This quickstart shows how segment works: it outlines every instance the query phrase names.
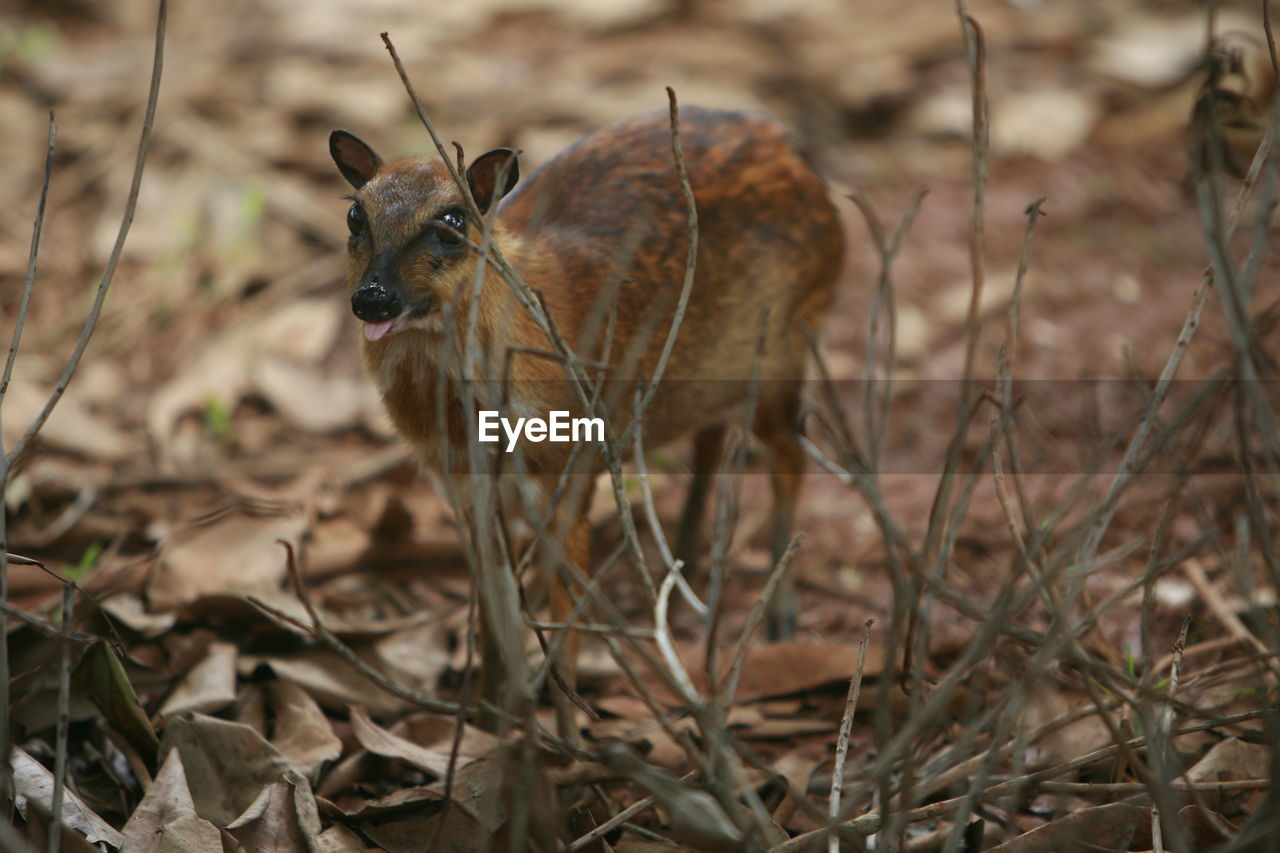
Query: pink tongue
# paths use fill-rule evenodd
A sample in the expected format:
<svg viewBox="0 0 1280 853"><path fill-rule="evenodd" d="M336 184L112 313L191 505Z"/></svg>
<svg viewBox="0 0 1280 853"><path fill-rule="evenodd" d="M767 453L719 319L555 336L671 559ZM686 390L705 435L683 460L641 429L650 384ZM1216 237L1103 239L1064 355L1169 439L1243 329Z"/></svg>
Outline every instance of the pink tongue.
<svg viewBox="0 0 1280 853"><path fill-rule="evenodd" d="M386 335L395 322L394 318L390 320L373 323L366 323L364 327L364 334L366 339L371 342L376 341Z"/></svg>

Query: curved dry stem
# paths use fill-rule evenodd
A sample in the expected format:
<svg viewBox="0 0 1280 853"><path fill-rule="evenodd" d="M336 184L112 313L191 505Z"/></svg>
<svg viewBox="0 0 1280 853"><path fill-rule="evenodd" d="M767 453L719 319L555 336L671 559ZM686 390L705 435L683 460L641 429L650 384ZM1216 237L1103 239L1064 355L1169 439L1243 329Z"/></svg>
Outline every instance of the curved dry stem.
<svg viewBox="0 0 1280 853"><path fill-rule="evenodd" d="M45 406L7 456L10 465L26 451L63 395L78 367L82 356L94 332L124 247L134 217L143 173L153 128L163 66L165 35L167 19L167 0L160 0L156 30L150 88L128 197L115 242L102 278L99 283L93 303L73 352Z"/></svg>

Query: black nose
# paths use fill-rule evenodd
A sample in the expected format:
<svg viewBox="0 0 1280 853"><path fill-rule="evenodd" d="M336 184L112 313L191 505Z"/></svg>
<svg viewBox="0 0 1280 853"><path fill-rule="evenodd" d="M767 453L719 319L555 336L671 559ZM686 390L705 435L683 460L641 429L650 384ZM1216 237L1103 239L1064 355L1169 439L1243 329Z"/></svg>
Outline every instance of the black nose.
<svg viewBox="0 0 1280 853"><path fill-rule="evenodd" d="M402 313L401 301L396 294L377 282L371 282L356 290L351 297L352 310L359 319L368 322L379 322L393 319Z"/></svg>

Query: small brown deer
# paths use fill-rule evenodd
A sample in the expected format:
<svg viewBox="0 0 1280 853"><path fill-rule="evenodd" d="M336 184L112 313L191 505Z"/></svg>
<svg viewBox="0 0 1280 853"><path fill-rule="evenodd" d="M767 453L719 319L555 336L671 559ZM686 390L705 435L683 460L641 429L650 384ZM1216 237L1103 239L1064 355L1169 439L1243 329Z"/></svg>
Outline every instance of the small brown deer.
<svg viewBox="0 0 1280 853"><path fill-rule="evenodd" d="M643 441L650 449L687 434L694 440L693 478L678 536L676 555L692 561L712 474L718 468L725 431L755 387L754 433L771 453L775 516L772 543L775 560L789 543L805 459L797 434L809 331L820 327L842 267L845 238L821 179L806 165L775 122L741 113L687 107L681 111L680 136L699 221L695 280L668 364L643 420ZM481 287L475 288L485 223L475 221L442 160L423 156L384 162L363 142L343 130L330 135L330 154L355 191L346 219L350 230L348 276L353 312L363 323L362 357L396 427L430 470L467 471L468 424L479 412L465 410L451 377L463 375L460 365L445 366L475 310L475 339L483 353L476 379L505 383L506 406L515 414L545 417L554 410L581 411L559 362L535 354L551 350L547 335L487 260ZM582 358L604 360L615 370L609 380L653 376L683 287L690 236L686 204L674 165L667 116L659 112L623 121L579 139L519 186L515 151L497 148L473 160L464 177L491 227L491 239L542 300L562 336ZM526 473L550 496L569 463L574 444L526 439L519 443ZM588 475L574 497L559 504L564 557L589 572ZM788 586L773 600L768 622L771 638L789 638L795 627L794 593ZM553 582L552 617L563 621L573 608L567 586ZM607 409L615 425L630 420L634 397L619 393ZM574 640L561 670L572 684Z"/></svg>

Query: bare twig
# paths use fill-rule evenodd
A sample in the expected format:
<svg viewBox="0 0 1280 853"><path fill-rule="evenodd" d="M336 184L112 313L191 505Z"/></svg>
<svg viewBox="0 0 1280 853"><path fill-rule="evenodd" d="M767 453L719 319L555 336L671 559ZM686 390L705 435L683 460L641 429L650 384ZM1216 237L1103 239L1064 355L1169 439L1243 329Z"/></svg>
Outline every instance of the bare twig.
<svg viewBox="0 0 1280 853"><path fill-rule="evenodd" d="M132 223L136 207L154 121L162 72L167 14L167 0L160 0L158 13L150 88L128 197L115 242L96 292L94 301L83 325L80 336L64 370L44 407L7 456L10 465L23 454L38 433L61 398L77 370L82 356L94 331L111 284Z"/></svg>
<svg viewBox="0 0 1280 853"><path fill-rule="evenodd" d="M1271 651L1264 642L1251 632L1209 580L1203 564L1193 556L1181 564L1184 572L1215 619L1225 628L1229 635L1258 652L1266 660L1271 658ZM1170 666L1179 667L1181 655L1175 655Z"/></svg>
<svg viewBox="0 0 1280 853"><path fill-rule="evenodd" d="M652 796L645 796L569 844L566 849L571 853L586 847L647 809L657 800ZM681 781L689 779L694 774L690 774Z"/></svg>
<svg viewBox="0 0 1280 853"><path fill-rule="evenodd" d="M1030 784L1037 784L1074 772L1098 762L1113 758L1125 750L1140 748L1146 744L1147 738L1136 737L1098 749L1055 766L1004 781L989 787L981 793L983 801L994 801L1012 791ZM1182 726L1170 734L1177 736L1199 732L1225 725L1274 716L1274 711L1269 709L1248 712ZM853 840L878 832L882 825L882 813L877 810L845 822L836 828L842 838ZM918 807L894 816L906 823L930 819L949 814L967 798L962 796ZM829 829L824 827L803 834L773 848L771 853L797 853L818 848L814 846L827 836Z"/></svg>
<svg viewBox="0 0 1280 853"><path fill-rule="evenodd" d="M896 362L897 336L897 318L895 292L892 274L893 263L928 193L927 187L917 191L891 236L886 236L884 228L869 199L861 192L852 192L847 196L858 208L864 219L880 256L880 268L868 318L868 333L863 370L866 384L864 399L864 419L867 436L867 464L873 472L879 470L879 458L888 424ZM884 315L885 354L883 368L878 367L877 355L881 337L882 311ZM880 394L872 393L879 386Z"/></svg>
<svg viewBox="0 0 1280 853"><path fill-rule="evenodd" d="M53 112L49 114L48 142L42 180L41 191L33 227L27 267L19 308L2 377L0 381L0 405L2 405L8 388L19 347L36 275L37 261L53 165L53 158L57 129Z"/></svg>
<svg viewBox="0 0 1280 853"><path fill-rule="evenodd" d="M844 770L848 749L853 718L856 710L861 688L862 679L870 633L874 620L868 619L864 625L864 631L854 672L851 677L848 695L839 730L829 798L828 819L833 823L838 819L843 785ZM840 840L833 834L828 840L828 853L838 853Z"/></svg>
<svg viewBox="0 0 1280 853"><path fill-rule="evenodd" d="M94 330L118 263L134 214L154 118L163 64L164 37L167 19L167 0L159 0L150 88L130 191L115 243L89 313L83 325L79 339L67 364L43 408L10 451L4 452L0 443L0 494L6 484L11 466L28 448L61 398L77 369L83 353ZM37 251L49 181L52 153L56 128L50 116L50 137L40 203L35 225L21 305L0 387L0 402L7 388L35 275ZM0 630L0 755L8 756L10 747L8 643ZM7 603L8 585L7 581L8 569L6 554L7 531L0 519L0 604ZM7 758L0 765L0 803L8 804L12 793L11 771Z"/></svg>
<svg viewBox="0 0 1280 853"><path fill-rule="evenodd" d="M254 597L247 597L247 601L271 616L301 629L320 641L382 690L396 697L435 713L455 715L463 714L474 715L477 710L482 709L505 718L509 724L522 722L506 714L504 710L483 703L477 708L466 708L456 703L440 700L403 686L367 664L357 656L355 652L325 626L307 591L295 559L292 544L284 540L277 540L285 549L288 556L288 571L297 595L312 623L308 625ZM557 740L543 733L551 742Z"/></svg>
<svg viewBox="0 0 1280 853"><path fill-rule="evenodd" d="M62 810L66 781L68 750L68 733L70 721L71 658L72 642L65 636L60 644L60 661L57 706L57 718L55 738L55 759L50 830L47 849L48 853L59 853L62 833ZM69 584L63 587L61 616L63 632L71 632L75 594L75 588Z"/></svg>
<svg viewBox="0 0 1280 853"><path fill-rule="evenodd" d="M0 386L0 411L9 385L34 284L39 246L52 171L56 124L51 112L49 121L48 146L44 167L40 198L37 209L20 305ZM7 631L0 630L0 756L8 756L10 749L10 726L9 657ZM0 511L0 606L7 604L8 584L7 531L5 513ZM7 759L0 762L0 808L6 810L11 799L11 768ZM6 494L10 462L0 436L0 495Z"/></svg>
<svg viewBox="0 0 1280 853"><path fill-rule="evenodd" d="M727 707L733 704L749 645L763 618L770 600L786 573L805 537L802 533L797 533L793 538L771 572L761 593L748 615L729 670L722 698L723 704Z"/></svg>
<svg viewBox="0 0 1280 853"><path fill-rule="evenodd" d="M679 129L679 115L677 99L674 89L668 86L666 90L668 96L671 129L672 151L676 172L686 205L689 234L689 246L687 251L684 277L675 312L653 375L638 407L637 422L644 413L657 390L658 385L665 372L667 363L676 341L685 313L694 282L699 233L697 208L685 165ZM626 442L626 431L621 439Z"/></svg>
<svg viewBox="0 0 1280 853"><path fill-rule="evenodd" d="M985 208L987 163L989 144L988 108L985 84L985 41L981 27L965 10L964 0L955 0L966 48L971 76L973 125L972 138L974 192L970 233L970 262L972 285L966 325L965 357L957 410L957 423L962 424L968 420L972 397L971 381L974 377L977 349L981 332L980 306L985 277ZM928 562L938 557L944 532L944 517L949 506L953 480L951 476L958 462L966 430L958 426L948 447L944 472L931 510L924 552Z"/></svg>
<svg viewBox="0 0 1280 853"><path fill-rule="evenodd" d="M707 616L707 606L697 596L690 586L682 571L676 569L676 562L661 526L648 476L642 439L643 427L641 397L637 392L636 409L634 418L635 430L633 437L634 449L632 458L636 468L641 490L644 509L653 539L657 544L665 566L674 578L677 586L686 602L701 616Z"/></svg>
<svg viewBox="0 0 1280 853"><path fill-rule="evenodd" d="M677 559L660 586L654 614L656 644L680 694L682 699L690 704L699 702L699 697L683 664L680 660L671 637L667 614L670 593L675 584L675 578L681 567L681 562Z"/></svg>
<svg viewBox="0 0 1280 853"><path fill-rule="evenodd" d="M1077 782L1051 782L1039 782L1038 789L1048 793L1072 794L1087 797L1096 794L1129 794L1140 793L1148 789L1146 784L1135 782L1101 783ZM1213 782L1199 782L1192 784L1180 781L1169 782L1171 791L1179 793L1190 793L1194 792L1207 793L1256 790L1265 789L1270 783L1269 779L1245 779Z"/></svg>

